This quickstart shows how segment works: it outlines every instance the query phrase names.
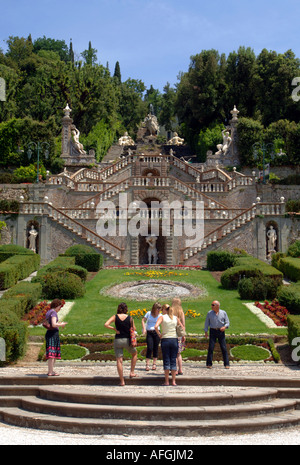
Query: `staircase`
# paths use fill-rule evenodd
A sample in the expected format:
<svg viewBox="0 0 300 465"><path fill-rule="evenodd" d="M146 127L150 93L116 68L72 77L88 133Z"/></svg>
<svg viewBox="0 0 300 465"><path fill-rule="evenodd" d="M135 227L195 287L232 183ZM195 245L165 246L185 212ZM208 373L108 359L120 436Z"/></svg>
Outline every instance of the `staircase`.
<svg viewBox="0 0 300 465"><path fill-rule="evenodd" d="M162 383L162 378L149 377L127 380L127 385L132 384L132 395L125 395L120 392L114 393L108 387L118 384L118 379L110 377L62 377L58 379L43 377L19 377L12 378L0 377L0 421L17 426L84 434L116 434L153 435L153 430L157 435L168 436L191 436L215 434L226 434L265 431L269 429L300 425L300 419L300 380L291 378L251 378L183 377L176 382L181 386L240 386L244 389L231 392L224 392L198 393L184 395L176 393L176 387L157 387ZM155 395L135 393L133 388L138 385L154 385ZM96 386L100 389L89 391L88 386Z"/></svg>

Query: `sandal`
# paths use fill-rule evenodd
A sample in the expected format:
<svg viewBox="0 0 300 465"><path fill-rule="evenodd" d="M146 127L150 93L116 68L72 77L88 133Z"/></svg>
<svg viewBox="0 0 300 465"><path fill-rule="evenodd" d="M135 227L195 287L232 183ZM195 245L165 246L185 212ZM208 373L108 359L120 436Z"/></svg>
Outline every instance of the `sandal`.
<svg viewBox="0 0 300 465"><path fill-rule="evenodd" d="M59 376L59 374L58 373L54 373L50 374L48 372L47 376Z"/></svg>
<svg viewBox="0 0 300 465"><path fill-rule="evenodd" d="M146 365L145 371L149 371L150 370L149 365Z"/></svg>
<svg viewBox="0 0 300 465"><path fill-rule="evenodd" d="M153 370L155 371L156 369L156 364L153 364L152 369Z"/></svg>

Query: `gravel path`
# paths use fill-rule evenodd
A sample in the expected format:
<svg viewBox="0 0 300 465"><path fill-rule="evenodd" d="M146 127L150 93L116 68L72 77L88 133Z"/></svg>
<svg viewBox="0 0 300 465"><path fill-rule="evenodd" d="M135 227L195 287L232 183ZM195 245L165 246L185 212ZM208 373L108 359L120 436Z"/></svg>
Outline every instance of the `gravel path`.
<svg viewBox="0 0 300 465"><path fill-rule="evenodd" d="M217 445L293 445L300 445L300 427L277 430L261 433L234 435L225 435L205 437L195 437L167 438L154 435L150 437L146 436L112 436L108 435L98 436L35 430L10 426L0 423L0 445L97 445L108 446L149 445L180 446ZM208 371L203 364L184 364L184 374L188 376L247 377L279 377L300 378L300 366L291 366L258 364L232 365L230 370L225 370L221 364L214 365L213 369ZM63 376L71 375L78 376L116 376L116 368L115 363L109 362L89 365L76 363L71 364L57 363L56 370ZM176 394L181 393L185 395L192 392L228 392L245 388L230 386L219 386L214 387L206 386L178 386L174 388L143 386L126 386L122 388L110 385L109 390L118 392L122 389L122 393L134 394L132 392L153 394L153 390L174 389ZM12 366L5 368L0 368L0 376L22 376L46 373L47 366L44 362L39 364L27 364L27 366ZM158 364L157 372L145 372L143 363L137 363L136 373L140 376L159 376L163 379L162 365ZM94 386L86 386L87 390L100 392L108 387ZM124 370L125 376L129 375L129 363L124 363ZM80 389L80 386L70 386L71 390Z"/></svg>

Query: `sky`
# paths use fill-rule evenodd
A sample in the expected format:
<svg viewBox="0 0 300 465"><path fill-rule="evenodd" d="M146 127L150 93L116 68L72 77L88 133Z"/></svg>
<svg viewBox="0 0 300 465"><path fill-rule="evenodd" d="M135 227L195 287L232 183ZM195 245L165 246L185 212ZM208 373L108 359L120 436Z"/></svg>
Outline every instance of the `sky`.
<svg viewBox="0 0 300 465"><path fill-rule="evenodd" d="M97 51L98 62L106 66L107 62L113 75L116 60L120 63L122 82L129 78L142 80L149 89L151 85L162 92L167 82L174 86L178 81L179 73L188 71L191 56L209 49L215 49L227 55L241 46L252 48L257 55L265 48L281 53L291 48L300 59L300 43L299 39L300 21L300 0L204 0L31 0L0 0L0 48L6 51L6 42L9 36L27 37L30 33L33 40L44 36L58 40L65 40L68 46L71 38L76 58L80 59L80 53L88 48L89 40Z"/></svg>

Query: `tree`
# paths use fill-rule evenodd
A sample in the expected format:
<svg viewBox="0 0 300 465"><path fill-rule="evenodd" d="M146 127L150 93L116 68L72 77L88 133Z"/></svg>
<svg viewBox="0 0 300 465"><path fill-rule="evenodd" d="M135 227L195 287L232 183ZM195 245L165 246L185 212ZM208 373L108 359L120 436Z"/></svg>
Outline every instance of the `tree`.
<svg viewBox="0 0 300 465"><path fill-rule="evenodd" d="M41 50L45 50L55 52L57 53L62 61L66 62L70 61L70 55L68 47L65 41L63 40L57 40L43 36L42 38L39 38L34 41L33 45L33 49L34 53L38 53Z"/></svg>
<svg viewBox="0 0 300 465"><path fill-rule="evenodd" d="M172 131L173 127L176 120L175 117L175 112L174 108L176 95L175 89L171 87L169 83L167 83L163 90L164 92L162 96L161 103L161 110L159 114L158 119L160 124L165 127L166 131Z"/></svg>
<svg viewBox="0 0 300 465"><path fill-rule="evenodd" d="M83 51L81 54L81 55L84 59L86 64L89 65L93 66L96 64L97 58L97 50L93 48L92 47L91 41L89 41L89 45L88 49Z"/></svg>
<svg viewBox="0 0 300 465"><path fill-rule="evenodd" d="M117 82L121 83L121 74L119 61L116 62L113 78L114 77L117 81Z"/></svg>

